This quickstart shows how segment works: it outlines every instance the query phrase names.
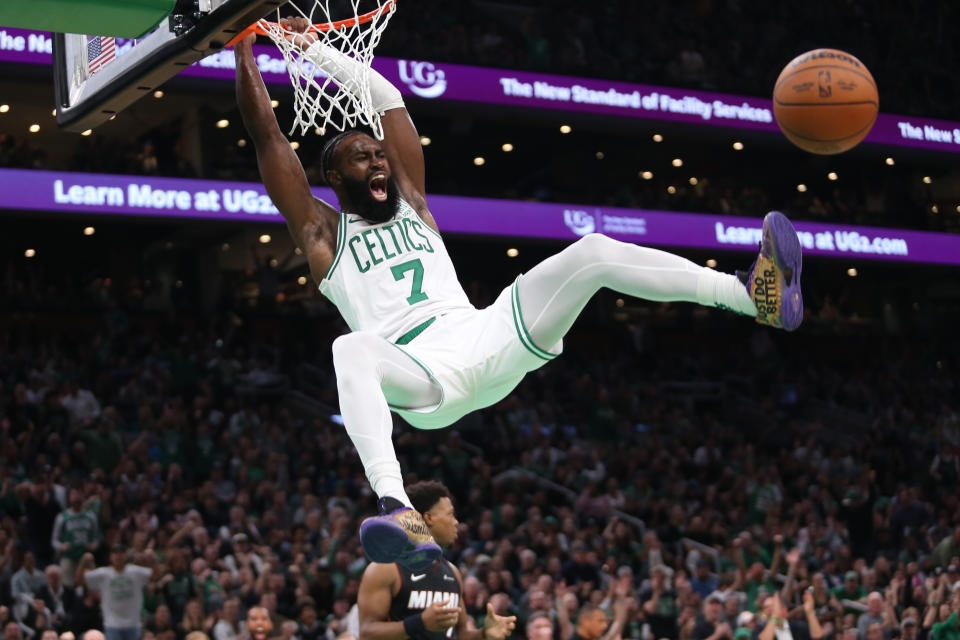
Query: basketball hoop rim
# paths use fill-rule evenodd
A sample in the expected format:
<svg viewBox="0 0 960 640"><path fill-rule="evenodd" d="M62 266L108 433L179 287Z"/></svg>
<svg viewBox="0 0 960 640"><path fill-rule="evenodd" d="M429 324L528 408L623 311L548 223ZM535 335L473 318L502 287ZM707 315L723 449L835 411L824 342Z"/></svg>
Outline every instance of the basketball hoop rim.
<svg viewBox="0 0 960 640"><path fill-rule="evenodd" d="M382 6L360 15L348 19L325 23L314 24L307 30L317 32L338 31L344 29L348 29L361 24L367 24L385 13L391 11L394 7L396 0L387 0ZM240 32L224 46L230 47L251 33L267 36L269 27L280 28L279 23L261 19Z"/></svg>

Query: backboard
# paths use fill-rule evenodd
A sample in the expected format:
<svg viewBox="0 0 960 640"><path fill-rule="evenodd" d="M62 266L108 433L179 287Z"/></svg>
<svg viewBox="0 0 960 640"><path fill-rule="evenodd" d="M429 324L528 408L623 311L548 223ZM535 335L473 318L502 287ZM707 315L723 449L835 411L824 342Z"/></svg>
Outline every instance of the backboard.
<svg viewBox="0 0 960 640"><path fill-rule="evenodd" d="M107 120L140 98L150 93L189 65L219 50L239 32L281 5L286 0L177 0L174 10L150 32L137 39L114 38L90 34L56 33L53 46L57 124L65 130L80 132L90 129Z"/></svg>

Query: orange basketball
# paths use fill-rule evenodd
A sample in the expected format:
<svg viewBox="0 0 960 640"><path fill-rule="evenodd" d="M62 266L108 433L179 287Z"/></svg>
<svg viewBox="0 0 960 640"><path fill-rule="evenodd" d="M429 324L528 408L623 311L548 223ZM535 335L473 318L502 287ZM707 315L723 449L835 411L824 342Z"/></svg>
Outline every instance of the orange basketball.
<svg viewBox="0 0 960 640"><path fill-rule="evenodd" d="M847 151L859 143L870 132L878 113L878 93L875 81L866 66L851 54L835 49L816 49L800 55L787 64L777 79L773 96L775 117L779 126L788 139L800 148L812 153L829 155Z"/></svg>

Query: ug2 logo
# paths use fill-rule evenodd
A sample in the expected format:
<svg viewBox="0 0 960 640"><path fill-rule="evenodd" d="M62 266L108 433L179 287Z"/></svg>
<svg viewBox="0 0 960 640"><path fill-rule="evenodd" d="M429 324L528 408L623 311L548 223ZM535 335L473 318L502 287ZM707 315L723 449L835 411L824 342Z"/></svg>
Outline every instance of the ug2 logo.
<svg viewBox="0 0 960 640"><path fill-rule="evenodd" d="M398 60L400 80L405 83L415 95L425 98L436 98L440 96L446 91L447 83L444 70L437 68L432 62Z"/></svg>
<svg viewBox="0 0 960 640"><path fill-rule="evenodd" d="M564 209L564 221L567 227L571 229L577 236L583 236L592 233L596 230L596 219L592 214L584 210L578 210Z"/></svg>

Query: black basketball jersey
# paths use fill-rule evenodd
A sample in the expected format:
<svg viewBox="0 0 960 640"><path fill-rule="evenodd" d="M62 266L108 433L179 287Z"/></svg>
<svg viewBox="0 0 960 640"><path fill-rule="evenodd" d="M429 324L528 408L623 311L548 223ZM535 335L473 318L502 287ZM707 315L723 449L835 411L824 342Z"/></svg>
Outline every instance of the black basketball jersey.
<svg viewBox="0 0 960 640"><path fill-rule="evenodd" d="M441 560L428 569L416 572L396 564L401 577L401 588L392 600L390 610L390 620L401 621L410 616L421 612L435 602L449 600L450 606L460 607L460 585L450 563L445 560ZM414 636L412 640L444 640L456 638L455 626L444 632L427 632L421 635Z"/></svg>

